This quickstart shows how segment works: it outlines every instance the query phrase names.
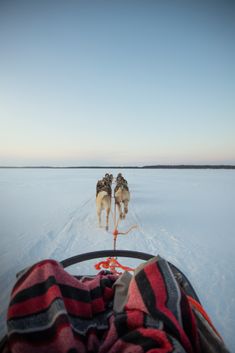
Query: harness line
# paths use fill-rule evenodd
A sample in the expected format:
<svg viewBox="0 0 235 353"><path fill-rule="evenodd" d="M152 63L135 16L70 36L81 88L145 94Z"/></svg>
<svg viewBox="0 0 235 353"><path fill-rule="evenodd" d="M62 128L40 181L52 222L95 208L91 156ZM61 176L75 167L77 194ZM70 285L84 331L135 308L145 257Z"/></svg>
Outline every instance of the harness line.
<svg viewBox="0 0 235 353"><path fill-rule="evenodd" d="M120 268L125 271L134 271L134 269L130 267L122 265L122 264L117 261L117 258L111 257L109 257L109 258L94 265L96 270L106 269L110 269L110 271L117 273L116 268ZM120 221L120 214L117 220L116 211L117 205L115 201L115 197L111 197L114 199L114 212L112 212L112 208L111 207L111 212L113 220L114 225L113 236L113 249L116 250L116 247L118 235L125 235L129 233L132 229L138 228L138 225L136 224L130 227L127 231L123 232L122 232L118 230L118 226Z"/></svg>

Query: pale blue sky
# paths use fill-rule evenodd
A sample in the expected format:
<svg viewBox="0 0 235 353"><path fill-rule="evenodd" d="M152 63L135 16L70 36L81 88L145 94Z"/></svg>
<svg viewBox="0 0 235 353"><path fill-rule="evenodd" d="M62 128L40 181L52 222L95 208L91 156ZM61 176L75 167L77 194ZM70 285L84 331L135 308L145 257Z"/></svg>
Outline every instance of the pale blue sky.
<svg viewBox="0 0 235 353"><path fill-rule="evenodd" d="M86 165L90 164L103 165L136 165L166 163L235 163L235 1L176 1L122 0L46 1L0 0L0 165Z"/></svg>

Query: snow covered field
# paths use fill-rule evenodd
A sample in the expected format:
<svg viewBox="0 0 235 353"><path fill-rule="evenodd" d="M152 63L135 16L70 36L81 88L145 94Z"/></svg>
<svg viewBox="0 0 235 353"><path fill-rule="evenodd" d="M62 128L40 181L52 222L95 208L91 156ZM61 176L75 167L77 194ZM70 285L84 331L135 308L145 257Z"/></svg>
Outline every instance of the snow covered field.
<svg viewBox="0 0 235 353"><path fill-rule="evenodd" d="M120 229L126 230L133 224L138 224L138 230L134 230L127 236L120 236L117 243L117 249L132 249L161 255L181 269L191 281L213 322L224 338L231 352L235 351L235 204L235 171L230 170L109 170L95 169L0 169L0 311L1 316L0 327L1 337L5 331L4 319L10 291L18 271L35 262L48 257L61 260L79 253L101 249L110 249L113 245L111 232L113 227L112 218L110 216L110 232L97 228L95 204L95 182L107 172L111 172L115 175L121 171L129 182L131 197L127 219L121 223ZM89 269L84 263L71 268L72 273L93 273L92 263L89 263ZM130 260L121 262L130 265Z"/></svg>

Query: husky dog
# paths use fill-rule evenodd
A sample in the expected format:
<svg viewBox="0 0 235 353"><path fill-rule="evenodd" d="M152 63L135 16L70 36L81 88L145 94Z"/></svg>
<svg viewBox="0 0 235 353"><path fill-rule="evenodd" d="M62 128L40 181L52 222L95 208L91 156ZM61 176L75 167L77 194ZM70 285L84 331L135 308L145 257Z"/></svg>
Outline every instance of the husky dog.
<svg viewBox="0 0 235 353"><path fill-rule="evenodd" d="M101 226L101 216L102 210L106 210L106 229L108 232L109 222L109 216L111 208L111 204L112 190L111 186L112 182L109 175L106 178L106 176L101 180L98 181L96 187L96 205L98 220L100 228Z"/></svg>
<svg viewBox="0 0 235 353"><path fill-rule="evenodd" d="M125 219L126 215L128 212L128 204L130 200L130 192L129 190L127 181L124 178L121 173L119 173L116 178L116 185L114 191L115 203L118 207L120 219Z"/></svg>
<svg viewBox="0 0 235 353"><path fill-rule="evenodd" d="M102 179L105 179L110 185L111 187L113 180L113 175L111 174L106 173L104 178Z"/></svg>

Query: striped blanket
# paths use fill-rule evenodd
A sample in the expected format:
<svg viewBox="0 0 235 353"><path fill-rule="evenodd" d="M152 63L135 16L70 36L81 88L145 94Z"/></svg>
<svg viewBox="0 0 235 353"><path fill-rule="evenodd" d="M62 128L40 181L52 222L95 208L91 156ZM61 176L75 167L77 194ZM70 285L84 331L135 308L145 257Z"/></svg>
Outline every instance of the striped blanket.
<svg viewBox="0 0 235 353"><path fill-rule="evenodd" d="M21 275L13 289L9 306L7 322L8 330L8 340L4 352L19 353L42 353L47 352L66 353L84 352L134 353L153 352L170 353L194 353L205 352L202 348L197 316L191 302L171 271L168 262L160 258L155 258L137 270L135 274L120 286L116 285L121 280L120 275L103 271L93 277L77 278L67 273L59 263L53 260L45 260L34 265ZM214 331L214 335L222 342ZM119 305L114 304L119 300Z"/></svg>

